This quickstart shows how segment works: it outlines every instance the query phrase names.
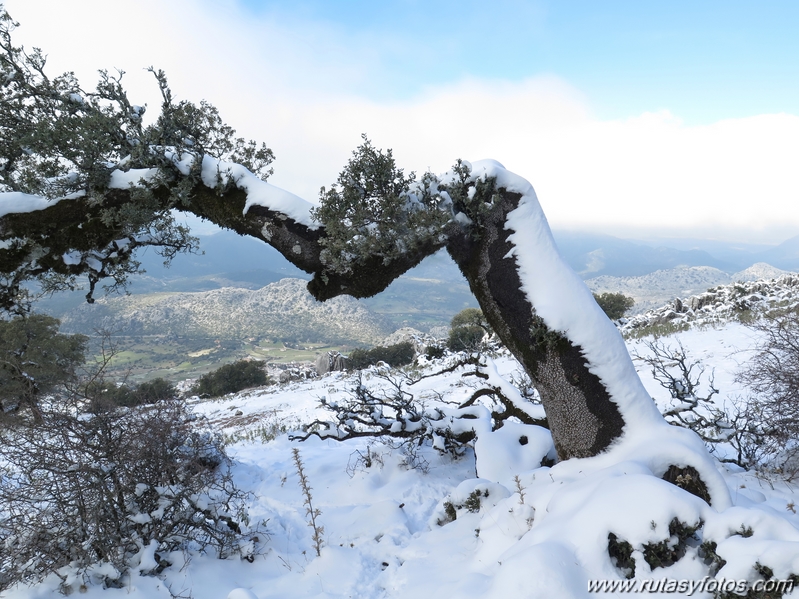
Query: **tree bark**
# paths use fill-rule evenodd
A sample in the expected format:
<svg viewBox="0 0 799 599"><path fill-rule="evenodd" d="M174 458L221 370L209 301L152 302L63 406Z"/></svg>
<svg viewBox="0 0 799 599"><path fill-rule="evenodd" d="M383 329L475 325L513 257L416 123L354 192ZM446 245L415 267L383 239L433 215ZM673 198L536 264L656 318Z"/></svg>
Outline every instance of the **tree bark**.
<svg viewBox="0 0 799 599"><path fill-rule="evenodd" d="M499 197L483 222L484 228L477 240L466 232L450 238L447 249L467 280L486 318L504 344L524 367L541 397L559 458L588 457L602 452L621 435L625 422L602 381L592 373L580 347L561 334L548 328L524 294L515 257L510 254L513 246L508 238L511 233L505 226L508 214L519 206L520 194L500 190Z"/></svg>

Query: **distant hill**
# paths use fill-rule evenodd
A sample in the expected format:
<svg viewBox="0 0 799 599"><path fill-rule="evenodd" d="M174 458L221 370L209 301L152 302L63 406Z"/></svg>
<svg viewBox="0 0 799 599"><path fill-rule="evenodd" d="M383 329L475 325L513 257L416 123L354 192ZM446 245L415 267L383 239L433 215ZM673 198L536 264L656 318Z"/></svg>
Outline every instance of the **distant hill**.
<svg viewBox="0 0 799 599"><path fill-rule="evenodd" d="M735 282L755 281L759 280L779 278L789 272L775 267L767 263L760 262L732 275L731 280Z"/></svg>
<svg viewBox="0 0 799 599"><path fill-rule="evenodd" d="M700 294L713 287L731 285L737 282L747 282L774 279L791 273L764 263L758 263L731 275L712 267L683 267L658 271L637 277L621 277L603 276L589 279L585 282L594 293L620 292L635 299L636 303L630 313L637 314L656 308L675 299Z"/></svg>
<svg viewBox="0 0 799 599"><path fill-rule="evenodd" d="M718 267L722 270L732 272L744 269L758 261L757 255L776 246L774 245L737 241L694 238L650 238L637 238L628 240L636 244L652 247L665 247L683 251L691 251L695 250L705 252L723 263L730 264L728 268Z"/></svg>
<svg viewBox="0 0 799 599"><path fill-rule="evenodd" d="M799 236L772 247L756 244L695 239L626 240L608 235L556 230L553 234L559 248L567 263L586 280L594 291L621 291L636 298L638 311L687 293L701 292L708 287L729 282L739 273L758 263L765 263L779 270L799 270ZM213 235L200 237L200 247L204 254L176 256L168 270L163 267L163 259L150 250L138 256L147 274L131 278L130 291L136 296L153 293L200 292L231 288L256 290L287 277L308 280L310 276L296 268L265 243L226 230ZM359 300L360 305L383 318L391 330L409 326L425 331L436 326L447 325L452 316L463 308L477 305L464 278L446 252L442 250L396 280L388 289L372 298ZM82 293L56 295L52 300L42 301L39 308L60 317L85 303ZM773 276L755 273L746 276Z"/></svg>
<svg viewBox="0 0 799 599"><path fill-rule="evenodd" d="M342 296L323 303L315 301L305 289L305 281L298 279L284 279L257 290L238 288L225 288L201 292L166 292L157 294L133 295L100 299L93 305L83 304L62 317L62 331L90 334L98 327L109 329L122 336L151 336L230 339L259 338L286 341L363 344L374 344L393 330L385 320L350 297Z"/></svg>
<svg viewBox="0 0 799 599"><path fill-rule="evenodd" d="M758 253L754 257L760 262L764 262L782 269L792 271L799 271L799 235L787 240L775 247Z"/></svg>
<svg viewBox="0 0 799 599"><path fill-rule="evenodd" d="M634 298L636 302L632 312L637 313L659 306L678 297L684 297L703 292L711 287L731 283L730 275L716 268L701 266L692 266L656 271L642 276L624 277L617 277L606 275L589 279L585 282L594 293L619 292Z"/></svg>
<svg viewBox="0 0 799 599"><path fill-rule="evenodd" d="M554 231L553 235L564 258L575 271L585 279L601 276L639 276L680 266L706 266L729 272L738 270L737 263L718 259L706 251L698 249L681 250L665 246L653 246L605 235L568 231Z"/></svg>

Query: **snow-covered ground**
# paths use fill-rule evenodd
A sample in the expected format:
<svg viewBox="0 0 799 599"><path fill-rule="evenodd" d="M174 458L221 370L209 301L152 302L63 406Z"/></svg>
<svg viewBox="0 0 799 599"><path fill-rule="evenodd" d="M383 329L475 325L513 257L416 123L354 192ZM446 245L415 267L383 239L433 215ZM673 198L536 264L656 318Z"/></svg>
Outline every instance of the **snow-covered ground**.
<svg viewBox="0 0 799 599"><path fill-rule="evenodd" d="M538 463L551 449L546 430L512 424L480 437L476 448L457 460L424 446L420 453L424 468L410 468L402 451L361 439L342 442L314 437L300 444L282 433L270 441L273 431L330 416L319 403L343 400L356 382L350 374L330 373L324 377L251 391L213 401L197 401L195 409L228 435L236 483L252 493L251 524L262 522L270 534L255 562L193 555L182 569L182 556L172 556L173 565L159 577L133 575L125 589L85 588L86 596L148 598L178 596L198 599L335 598L523 598L561 598L628 595L624 593L589 593L589 580L624 581L627 569L609 556L609 533L630 544L635 565L635 585L658 579L685 591L661 596L715 597L700 543L716 542L716 554L726 562L715 577L740 584L762 578L757 564L769 567L778 579L799 572L799 517L796 513L797 486L779 478L762 476L719 464L718 468L730 492L733 506L713 506L658 478L646 464L633 458L612 464L572 460L548 468ZM714 372L720 399L745 392L734 384L734 373L755 340L750 330L736 323L688 331L662 341L681 344ZM407 389L427 404L464 401L483 380L460 371L424 379ZM317 522L324 527L321 555L317 556L291 451L298 447L312 489L313 505L321 511ZM7 591L8 598L25 599L56 596L59 580L52 578L37 586ZM652 568L644 554L663 541L679 555L674 564ZM636 363L645 385L661 406L669 403L668 393L653 380L645 364ZM499 375L518 380L519 366L507 355L495 359ZM675 521L699 529L679 550ZM374 372L363 381L369 386L386 385ZM632 351L647 352L643 339L630 343ZM367 468L359 458L368 453L373 465ZM442 363L428 365L424 372L440 371ZM530 438L524 446L518 443L522 433ZM705 588L695 588L705 578Z"/></svg>

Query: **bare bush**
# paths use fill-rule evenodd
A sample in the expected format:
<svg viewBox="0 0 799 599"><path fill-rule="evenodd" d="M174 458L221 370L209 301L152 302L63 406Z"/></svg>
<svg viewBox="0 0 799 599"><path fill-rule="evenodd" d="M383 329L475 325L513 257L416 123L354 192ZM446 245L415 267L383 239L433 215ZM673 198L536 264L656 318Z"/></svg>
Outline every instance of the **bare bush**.
<svg viewBox="0 0 799 599"><path fill-rule="evenodd" d="M687 428L695 432L706 444L711 453L718 453L719 445L726 445L734 451L734 457L718 457L721 462L734 463L742 467L749 468L759 465L764 457L762 414L756 406L742 400L729 398L722 403L717 402L719 391L715 386L714 372L708 373L704 381L705 368L701 361L692 358L678 340L676 347L668 345L662 341L655 340L644 343L649 351L647 355L633 352L633 358L648 365L654 378L671 395L671 404L663 412L664 418L671 424Z"/></svg>
<svg viewBox="0 0 799 599"><path fill-rule="evenodd" d="M220 437L200 429L185 403L178 400L130 409L93 403L91 412L80 412L86 401L74 397L43 413L41 425L4 429L0 444L0 592L16 584L35 582L53 573L61 578L63 591L70 592L72 583L98 583L107 586L121 586L132 567L154 575L169 566L168 553L178 550L201 550L224 558L236 554L252 561L259 540L255 532L244 534L248 521L244 493L233 485ZM151 557L141 562L146 549Z"/></svg>
<svg viewBox="0 0 799 599"><path fill-rule="evenodd" d="M304 427L304 432L291 434L290 439L303 441L313 436L341 441L363 437L372 438L403 452L407 466L425 471L428 465L418 448L428 444L441 453L460 458L477 436L477 430L497 430L509 417L526 424L546 426L546 421L532 417L527 408L532 402L516 392L516 396L511 397L508 389L490 384L485 363L474 353L438 374L454 371L464 366L471 366L475 370L463 372L463 376L475 376L485 381L467 400L447 406L441 396L437 398L438 407L431 407L407 389L412 384L435 374L414 379L406 374L377 371L372 375L386 383L382 390L366 387L361 372L355 377L355 385L348 398L337 402L321 401L323 406L333 413L334 420L317 420ZM351 470L372 462L368 454L356 459Z"/></svg>
<svg viewBox="0 0 799 599"><path fill-rule="evenodd" d="M292 434L290 438L302 441L314 436L342 441L362 437L376 438L404 452L408 466L425 469L426 463L418 454L418 448L429 441L437 450L457 456L462 455L466 444L474 439L473 422L463 421L468 418L489 417L484 407L472 407L461 409L429 408L417 400L406 388L409 379L382 374L375 375L388 383L388 389L378 390L367 388L359 371L355 379L356 383L348 398L338 402L328 402L322 398L322 405L334 413L334 421L317 420L305 426L304 434Z"/></svg>
<svg viewBox="0 0 799 599"><path fill-rule="evenodd" d="M795 463L799 448L799 355L799 314L795 311L785 313L765 315L762 319L752 322L747 326L761 334L762 339L755 349L753 357L737 374L736 380L748 387L752 394L750 403L763 424L763 445L773 454L783 468L795 473L799 468Z"/></svg>

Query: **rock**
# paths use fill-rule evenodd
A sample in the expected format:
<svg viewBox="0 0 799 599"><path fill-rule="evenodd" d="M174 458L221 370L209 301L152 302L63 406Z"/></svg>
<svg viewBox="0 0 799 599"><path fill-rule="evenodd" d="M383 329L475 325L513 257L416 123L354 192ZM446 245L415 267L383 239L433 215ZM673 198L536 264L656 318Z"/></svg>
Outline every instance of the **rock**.
<svg viewBox="0 0 799 599"><path fill-rule="evenodd" d="M316 361L316 373L320 376L328 372L337 371L342 371L347 369L347 358L338 352L336 351L331 351L318 357Z"/></svg>

